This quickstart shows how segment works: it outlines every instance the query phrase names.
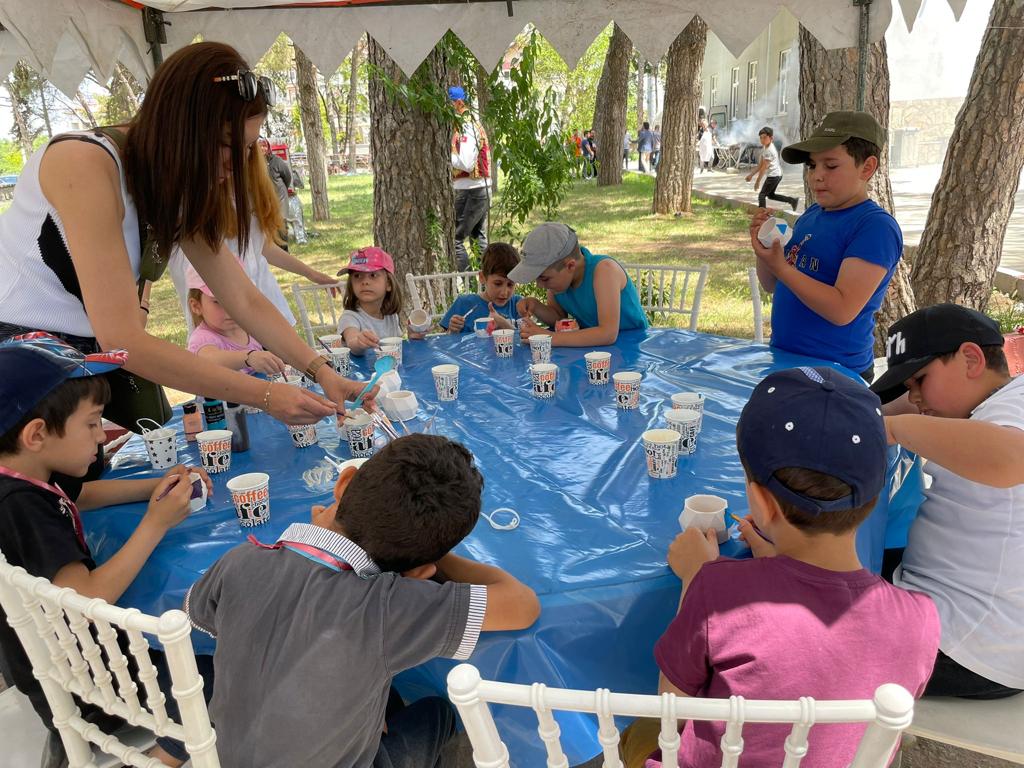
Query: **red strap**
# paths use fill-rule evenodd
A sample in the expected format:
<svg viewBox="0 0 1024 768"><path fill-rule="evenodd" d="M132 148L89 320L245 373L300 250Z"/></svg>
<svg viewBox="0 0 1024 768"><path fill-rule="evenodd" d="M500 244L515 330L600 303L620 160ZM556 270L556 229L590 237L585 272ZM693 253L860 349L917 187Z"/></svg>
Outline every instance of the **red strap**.
<svg viewBox="0 0 1024 768"><path fill-rule="evenodd" d="M259 542L251 533L248 537L249 542L261 548L270 550L279 549L289 549L303 553L311 558L337 570L353 570L351 565L313 546L304 543L282 540L270 545Z"/></svg>
<svg viewBox="0 0 1024 768"><path fill-rule="evenodd" d="M85 540L80 515L76 505L64 491L58 485L46 483L0 465L0 474L9 477L21 480L59 496L61 509L66 510L70 515L75 535L82 548L86 553L90 552Z"/></svg>

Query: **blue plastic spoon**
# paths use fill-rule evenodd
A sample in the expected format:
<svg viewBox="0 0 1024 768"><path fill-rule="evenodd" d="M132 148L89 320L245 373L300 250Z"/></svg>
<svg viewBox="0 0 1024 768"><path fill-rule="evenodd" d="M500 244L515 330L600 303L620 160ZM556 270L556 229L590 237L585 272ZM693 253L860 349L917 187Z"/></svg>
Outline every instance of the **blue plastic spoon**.
<svg viewBox="0 0 1024 768"><path fill-rule="evenodd" d="M352 407L354 409L360 406L364 397L377 383L380 378L386 373L392 370L394 366L394 358L388 354L388 356L378 357L374 365L374 374L355 400Z"/></svg>

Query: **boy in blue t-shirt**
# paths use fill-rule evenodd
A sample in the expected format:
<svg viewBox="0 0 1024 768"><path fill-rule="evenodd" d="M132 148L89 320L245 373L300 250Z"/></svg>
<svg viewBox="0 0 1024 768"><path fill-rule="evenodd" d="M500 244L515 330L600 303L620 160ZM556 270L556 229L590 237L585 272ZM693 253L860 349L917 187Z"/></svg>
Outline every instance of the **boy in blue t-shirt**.
<svg viewBox="0 0 1024 768"><path fill-rule="evenodd" d="M473 322L466 323L467 313L472 320L489 316L494 322L495 328L514 329L517 303L523 298L515 293L515 282L509 278L509 273L519 264L519 255L515 247L507 243L499 242L489 244L482 254L480 275L480 292L476 294L466 294L458 296L439 323L440 327L453 334L473 331Z"/></svg>
<svg viewBox="0 0 1024 768"><path fill-rule="evenodd" d="M797 221L786 249L777 241L767 248L757 239L758 230L771 213L762 209L753 217L750 228L752 246L757 258L758 277L763 289L773 294L771 345L784 350L840 363L870 381L873 376L873 334L876 314L903 252L903 237L895 218L868 197L868 184L877 169L887 134L873 117L865 112L841 111L827 114L808 140L783 148L782 156L786 163L807 165L807 179L816 201Z"/></svg>

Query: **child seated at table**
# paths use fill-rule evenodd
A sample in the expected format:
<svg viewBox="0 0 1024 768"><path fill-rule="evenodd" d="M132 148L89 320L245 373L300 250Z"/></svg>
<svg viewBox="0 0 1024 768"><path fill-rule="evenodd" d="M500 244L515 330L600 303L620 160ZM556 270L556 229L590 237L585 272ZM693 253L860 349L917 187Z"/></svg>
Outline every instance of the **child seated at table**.
<svg viewBox="0 0 1024 768"><path fill-rule="evenodd" d="M0 515L0 548L8 563L90 598L98 597L114 604L131 583L165 533L188 516L191 491L190 471L199 472L209 485L204 471L176 466L158 480L100 480L83 484L74 479L84 477L105 437L100 416L110 396L110 387L103 374L123 365L128 354L120 350L85 356L52 335L35 333L16 337L0 345ZM97 568L86 543L76 501L84 508L148 500L148 509L129 540L110 560ZM27 695L49 732L46 754L58 761L63 748L41 686L33 676L31 664L11 626L0 609L0 670L5 679ZM160 738L155 756L168 765L180 765L188 758L182 743ZM79 702L88 717L95 717L100 711ZM59 473L61 486L54 481Z"/></svg>
<svg viewBox="0 0 1024 768"><path fill-rule="evenodd" d="M842 364L868 381L873 379L873 349L875 317L903 252L902 232L894 217L869 197L868 185L877 168L887 135L872 115L865 112L840 111L827 114L807 140L782 148L782 159L791 164L806 164L808 183L817 200L797 220L785 250L777 239L770 248L759 242L758 231L772 213L762 208L754 216L749 229L760 283L765 291L773 294L770 345L784 350Z"/></svg>
<svg viewBox="0 0 1024 768"><path fill-rule="evenodd" d="M231 318L200 275L192 266L188 265L184 271L188 290L187 300L193 323L193 330L189 337L187 347L190 352L205 357L222 366L247 373L260 373L268 375L284 374L286 365L280 358L263 348L261 344Z"/></svg>
<svg viewBox="0 0 1024 768"><path fill-rule="evenodd" d="M1015 695L1024 690L1024 557L1024 396L1024 377L1010 378L998 323L978 311L952 304L940 304L919 310L891 325L887 348L888 368L873 387L889 411L908 411L885 417L889 440L928 460L925 470L933 479L910 529L902 563L894 575L894 584L926 593L936 602L942 627L940 650L925 695L989 699Z"/></svg>
<svg viewBox="0 0 1024 768"><path fill-rule="evenodd" d="M473 332L473 322L466 323L466 315L471 312L473 320L490 317L496 328L513 329L517 306L523 297L515 294L515 282L509 278L509 274L519 263L519 254L513 245L502 242L488 244L482 255L479 276L480 292L458 296L439 323L440 327L453 334Z"/></svg>
<svg viewBox="0 0 1024 768"><path fill-rule="evenodd" d="M523 338L540 334L553 335L552 346L589 347L614 344L621 330L646 329L648 324L636 287L617 261L608 256L596 255L580 245L575 230L562 223L546 222L532 230L523 243L521 263L509 273L509 278L517 283L536 282L539 287L547 290L547 303L531 297L519 300L517 311L525 319L521 331ZM534 323L532 317L553 328L570 314L577 320L580 330L569 333L554 333Z"/></svg>
<svg viewBox="0 0 1024 768"><path fill-rule="evenodd" d="M368 349L376 348L382 338L403 336L402 318L403 300L401 288L395 276L394 262L390 254L379 248L371 246L352 252L347 266L338 271L338 275L348 274L343 304L344 310L338 324L338 334L342 335L346 344L354 355L363 355ZM422 339L426 335L408 328L408 339Z"/></svg>
<svg viewBox="0 0 1024 768"><path fill-rule="evenodd" d="M751 546L756 559L720 559L715 533L688 529L674 539L668 554L669 565L684 583L678 614L654 647L661 674L659 692L714 698L736 695L759 699L871 699L877 686L896 682L919 697L932 670L940 632L936 608L925 594L898 589L865 569L858 560L855 543L857 527L868 517L885 485L886 436L877 398L865 385L829 368L799 368L772 373L757 385L737 424L737 449L746 474L750 513L740 526L743 537ZM812 728L808 753L801 765L810 768L850 764L865 726L829 724ZM682 731L680 766L718 765L724 724L693 720ZM744 749L741 764L782 765L787 726L749 725L743 729ZM657 744L657 725L651 741L644 745L645 726L640 725L627 745L634 766Z"/></svg>
<svg viewBox="0 0 1024 768"><path fill-rule="evenodd" d="M292 523L274 544L245 543L227 553L189 590L184 607L195 626L217 637L214 665L217 674L210 714L216 725L220 758L225 767L249 765L436 765L441 748L454 732L454 712L445 698L430 697L405 706L388 690L394 674L434 658L467 659L474 650L480 631L524 629L539 617L539 603L533 591L502 570L454 555L450 550L472 531L480 513L483 480L466 448L439 436L415 434L392 441L357 470L346 469L338 479L332 505L312 508L312 524Z"/></svg>

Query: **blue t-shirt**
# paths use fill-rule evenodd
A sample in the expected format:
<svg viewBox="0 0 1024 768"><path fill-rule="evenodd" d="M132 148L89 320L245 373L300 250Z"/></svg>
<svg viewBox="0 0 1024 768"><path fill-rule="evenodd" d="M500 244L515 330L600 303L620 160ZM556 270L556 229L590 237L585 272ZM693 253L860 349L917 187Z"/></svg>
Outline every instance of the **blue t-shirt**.
<svg viewBox="0 0 1024 768"><path fill-rule="evenodd" d="M808 307L781 281L776 284L772 304L772 326L771 345L787 351L837 362L858 373L872 366L875 317L903 251L902 233L895 219L874 201L869 200L846 209L828 212L815 203L797 221L787 248L787 260L801 272L823 283L834 285L844 258L857 258L885 268L886 274L864 307L852 322L844 326L834 325Z"/></svg>
<svg viewBox="0 0 1024 768"><path fill-rule="evenodd" d="M653 132L649 130L643 129L638 132L638 151L643 152L649 152L653 150L654 139Z"/></svg>
<svg viewBox="0 0 1024 768"><path fill-rule="evenodd" d="M577 320L581 329L599 326L598 308L593 284L595 267L599 262L611 258L607 256L592 254L588 249L581 247L585 262L584 278L578 287L556 294L554 298L563 309ZM638 292L630 277L626 274L627 281L620 294L620 309L619 330L647 329L648 325L646 314L641 306Z"/></svg>
<svg viewBox="0 0 1024 768"><path fill-rule="evenodd" d="M488 302L478 294L467 294L458 296L439 323L440 327L447 330L451 319L454 314L463 315L471 310L476 309L462 330L463 333L473 332L473 324L476 319L489 316ZM518 317L516 308L522 297L515 293L506 304L500 307L495 304L495 309L498 314L510 320L513 324Z"/></svg>

